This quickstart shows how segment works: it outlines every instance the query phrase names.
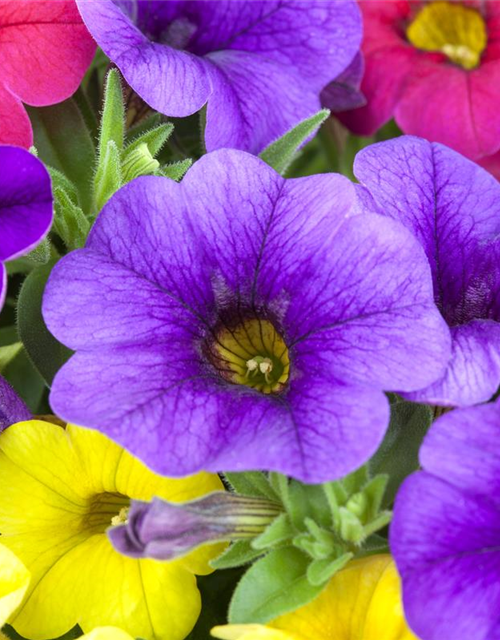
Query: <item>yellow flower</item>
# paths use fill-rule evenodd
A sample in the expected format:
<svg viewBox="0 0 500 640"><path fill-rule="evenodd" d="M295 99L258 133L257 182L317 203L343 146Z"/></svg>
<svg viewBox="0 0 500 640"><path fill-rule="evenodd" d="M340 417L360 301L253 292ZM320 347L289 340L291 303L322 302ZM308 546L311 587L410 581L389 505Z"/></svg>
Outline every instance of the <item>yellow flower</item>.
<svg viewBox="0 0 500 640"><path fill-rule="evenodd" d="M417 640L406 625L402 608L399 577L392 559L389 555L376 555L350 562L345 568L333 577L326 588L315 600L291 613L282 616L265 625L230 625L215 627L211 634L223 640Z"/></svg>
<svg viewBox="0 0 500 640"><path fill-rule="evenodd" d="M0 629L16 609L20 605L27 590L30 580L29 572L15 554L2 544L0 544ZM3 636L0 631L0 638Z"/></svg>
<svg viewBox="0 0 500 640"><path fill-rule="evenodd" d="M85 633L101 626L117 626L132 636L150 640L182 640L194 626L200 611L200 597L194 574L208 574L211 570L207 562L221 551L221 545L205 546L172 563L123 557L114 550L105 533L110 524L123 519L130 498L149 500L155 495L173 501L186 501L223 487L215 474L202 474L182 479L170 479L156 475L124 450L99 432L70 425L65 429L50 423L33 420L12 426L0 435L0 530L2 542L12 550L28 568L32 577L30 586L22 604L10 622L20 634L33 640L58 637L78 623Z"/></svg>

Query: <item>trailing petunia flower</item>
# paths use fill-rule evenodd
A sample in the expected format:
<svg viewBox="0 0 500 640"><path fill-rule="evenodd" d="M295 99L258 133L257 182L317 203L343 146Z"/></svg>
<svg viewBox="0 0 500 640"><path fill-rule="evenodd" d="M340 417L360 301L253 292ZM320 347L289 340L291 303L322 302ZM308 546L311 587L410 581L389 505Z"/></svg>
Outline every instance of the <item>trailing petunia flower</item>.
<svg viewBox="0 0 500 640"><path fill-rule="evenodd" d="M41 162L24 149L10 146L0 146L0 310L6 296L7 275L4 262L27 253L39 243L48 231L52 223L53 211L51 185L49 174Z"/></svg>
<svg viewBox="0 0 500 640"><path fill-rule="evenodd" d="M365 189L358 192L369 209L399 220L418 238L428 256L433 276L435 301L449 327L452 340L452 357L444 376L425 389L406 395L413 400L453 406L474 404L490 399L500 384L500 184L485 171L457 153L439 144L408 136L370 146L357 154L354 165L355 174Z"/></svg>
<svg viewBox="0 0 500 640"><path fill-rule="evenodd" d="M500 148L500 112L498 105L500 98L500 4L495 0L420 1L408 0L369 0L360 2L364 23L364 38L362 49L365 60L365 72L361 89L368 102L365 106L339 116L343 123L358 135L371 135L393 116L403 132L445 144L474 160L495 154Z"/></svg>
<svg viewBox="0 0 500 640"><path fill-rule="evenodd" d="M43 315L54 336L77 352L56 375L51 394L51 406L62 418L101 429L160 473L177 476L200 470L273 469L309 482L331 481L359 467L377 448L388 424L389 408L382 389L420 389L441 375L449 357L449 333L433 302L430 272L424 253L404 226L377 215L354 216L355 188L345 177L332 174L286 181L257 157L239 151L221 150L202 157L179 184L160 177L141 177L125 186L104 206L85 247L64 257L53 270L43 299Z"/></svg>
<svg viewBox="0 0 500 640"><path fill-rule="evenodd" d="M229 147L254 152L261 150L297 123L319 110L321 90L348 68L359 48L362 29L358 7L353 0L309 0L307 6L300 0L257 0L250 2L235 2L231 0L208 0L203 2L183 0L164 2L156 0L77 0L84 21L102 49L119 68L130 85L152 108L169 116L182 117L195 113L207 104L205 142L208 150ZM339 109L350 102L359 104L356 93L349 88L356 85L356 65L343 81L348 86L340 94ZM333 89L324 96L328 107L334 106L337 93Z"/></svg>
<svg viewBox="0 0 500 640"><path fill-rule="evenodd" d="M14 423L27 420L31 418L31 413L23 401L19 397L14 390L2 376L0 376L0 432Z"/></svg>
<svg viewBox="0 0 500 640"><path fill-rule="evenodd" d="M132 560L117 553L107 538L105 529L126 520L130 498L146 500L155 495L174 501L188 500L223 487L217 476L206 474L175 480L157 476L114 443L98 432L70 425L66 429L51 423L34 420L15 424L0 434L0 515L2 542L15 553L31 573L31 585L22 604L10 622L22 636L36 640L58 637L79 624L85 632L100 626L117 626L133 636L149 640L182 640L192 629L200 610L200 598L194 574L210 574L208 561L222 551L220 546L205 546L178 561L160 563L149 560Z"/></svg>
<svg viewBox="0 0 500 640"><path fill-rule="evenodd" d="M382 640L417 640L408 628L404 618L400 592L400 581L393 560L389 555L383 554L352 561L332 578L326 588L315 600L291 613L279 617L266 625L250 624L234 624L212 628L212 635L223 640Z"/></svg>
<svg viewBox="0 0 500 640"><path fill-rule="evenodd" d="M404 608L410 627L424 640L439 640L453 638L464 640L496 640L500 635L500 482L500 459L498 448L500 433L500 402L477 407L455 410L438 419L431 428L420 451L420 460L423 470L412 475L403 484L396 499L394 517L390 533L390 544L402 579Z"/></svg>
<svg viewBox="0 0 500 640"><path fill-rule="evenodd" d="M92 59L95 49L95 44L82 21L74 0L0 0L0 48L2 60L0 67L0 143L16 144L27 148L33 144L33 134L30 121L22 103L34 106L44 106L58 103L71 96L77 89Z"/></svg>

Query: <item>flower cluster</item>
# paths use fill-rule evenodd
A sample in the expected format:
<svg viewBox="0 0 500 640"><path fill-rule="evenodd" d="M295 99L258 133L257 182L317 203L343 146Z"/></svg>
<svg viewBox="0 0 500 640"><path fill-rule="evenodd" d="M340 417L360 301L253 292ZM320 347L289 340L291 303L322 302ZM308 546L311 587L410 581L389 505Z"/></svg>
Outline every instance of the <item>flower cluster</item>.
<svg viewBox="0 0 500 640"><path fill-rule="evenodd" d="M500 146L500 12L494 0L0 0L0 615L0 640L205 640L209 635L222 640L493 640L500 638L500 502L498 497L500 413L500 191L496 176Z"/></svg>

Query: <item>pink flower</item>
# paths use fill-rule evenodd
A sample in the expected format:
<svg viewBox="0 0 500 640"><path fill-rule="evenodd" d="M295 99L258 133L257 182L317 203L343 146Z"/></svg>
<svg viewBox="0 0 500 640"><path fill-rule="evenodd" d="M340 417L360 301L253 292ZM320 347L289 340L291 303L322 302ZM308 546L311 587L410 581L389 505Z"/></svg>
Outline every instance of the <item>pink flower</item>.
<svg viewBox="0 0 500 640"><path fill-rule="evenodd" d="M393 117L403 132L446 144L472 159L477 160L496 153L500 148L500 4L494 0L462 1L361 0L360 5L364 19L364 39L362 50L365 57L365 75L361 88L367 99L367 105L338 116L355 134L370 135Z"/></svg>
<svg viewBox="0 0 500 640"><path fill-rule="evenodd" d="M0 0L0 142L28 147L34 142L30 121L22 103L34 106L45 106L60 102L72 95L78 87L95 51L95 45L81 19L75 2L70 0Z"/></svg>

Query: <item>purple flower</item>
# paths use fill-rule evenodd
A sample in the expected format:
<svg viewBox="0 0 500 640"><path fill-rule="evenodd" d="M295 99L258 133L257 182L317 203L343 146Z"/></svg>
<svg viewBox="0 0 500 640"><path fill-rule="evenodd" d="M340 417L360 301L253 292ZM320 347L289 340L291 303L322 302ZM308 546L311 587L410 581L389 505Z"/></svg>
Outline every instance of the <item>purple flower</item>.
<svg viewBox="0 0 500 640"><path fill-rule="evenodd" d="M436 421L425 440L420 453L420 460L424 471L412 475L404 483L397 497L390 538L392 551L402 578L405 612L410 626L422 640L458 639L463 640L499 640L500 632L500 457L498 444L500 439L500 402L479 407L455 410Z"/></svg>
<svg viewBox="0 0 500 640"><path fill-rule="evenodd" d="M3 263L8 260L16 258L27 253L39 243L51 226L53 213L50 177L43 165L38 159L23 149L11 146L0 146L0 309L6 296L7 273Z"/></svg>
<svg viewBox="0 0 500 640"><path fill-rule="evenodd" d="M400 221L415 234L425 250L432 269L435 301L449 327L452 340L452 357L444 376L427 388L406 396L413 400L455 406L474 404L490 399L500 384L500 185L491 175L464 157L442 145L413 137L406 136L369 147L357 154L354 167L356 176L366 189L358 191L367 208L384 214Z"/></svg>
<svg viewBox="0 0 500 640"><path fill-rule="evenodd" d="M0 432L15 423L31 419L31 413L23 402L12 388L3 377L0 376Z"/></svg>
<svg viewBox="0 0 500 640"><path fill-rule="evenodd" d="M257 153L301 120L319 111L321 90L346 69L359 49L362 33L359 10L354 0L269 0L261 1L209 0L201 1L171 0L167 2L151 0L78 0L79 9L88 28L104 51L119 68L132 88L154 109L169 116L183 117L196 112L207 104L205 140L208 151L228 146Z"/></svg>
<svg viewBox="0 0 500 640"><path fill-rule="evenodd" d="M84 249L69 254L56 265L46 289L42 310L49 328L59 340L77 352L55 377L50 400L54 411L66 420L101 429L161 473L177 476L200 470L274 469L313 483L337 478L358 467L376 450L387 426L389 410L382 389L414 390L440 376L449 357L449 333L433 302L430 271L421 247L403 226L376 215L354 215L355 187L344 177L331 174L286 181L260 159L240 151L221 150L202 157L180 184L158 177L141 177L120 190L103 209Z"/></svg>

